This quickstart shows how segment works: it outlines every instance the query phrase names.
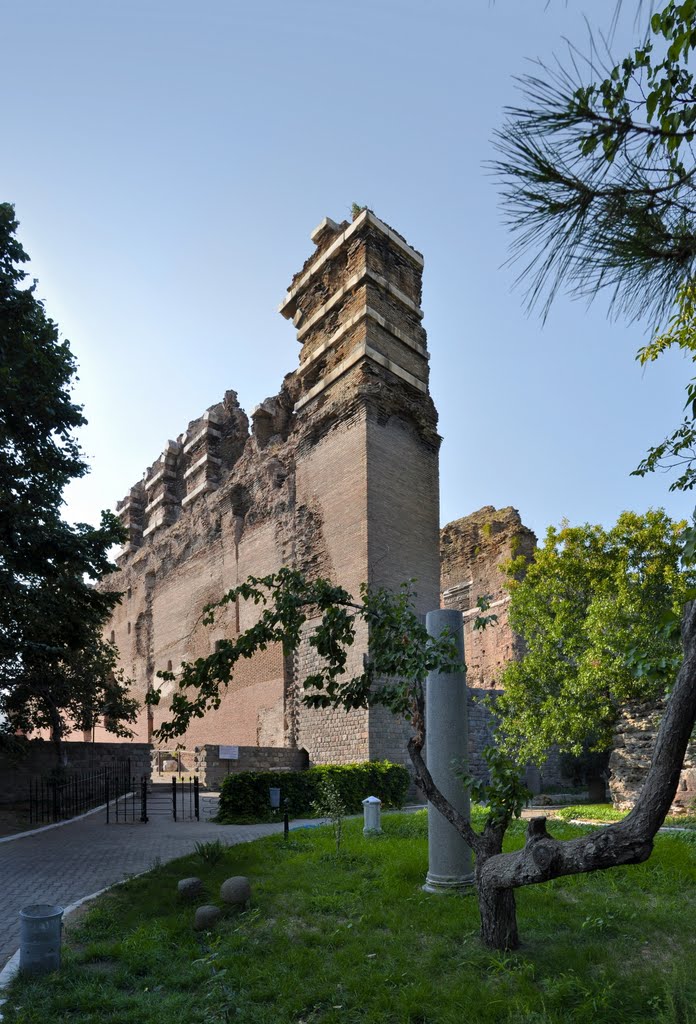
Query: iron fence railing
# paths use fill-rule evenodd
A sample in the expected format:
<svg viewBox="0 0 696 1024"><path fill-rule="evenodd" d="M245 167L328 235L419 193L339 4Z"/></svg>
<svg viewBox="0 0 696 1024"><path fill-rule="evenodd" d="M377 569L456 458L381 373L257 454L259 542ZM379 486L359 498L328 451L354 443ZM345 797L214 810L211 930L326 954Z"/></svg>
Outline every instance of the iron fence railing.
<svg viewBox="0 0 696 1024"><path fill-rule="evenodd" d="M62 773L51 776L36 777L30 781L29 804L29 818L31 824L51 823L75 817L108 802L108 798L121 797L129 790L131 782L130 760L127 759L110 766L83 772Z"/></svg>
<svg viewBox="0 0 696 1024"><path fill-rule="evenodd" d="M133 823L137 822L148 823L148 777L144 775L137 779L134 775L129 781L125 788L119 787L112 793L108 781L106 789L106 824Z"/></svg>

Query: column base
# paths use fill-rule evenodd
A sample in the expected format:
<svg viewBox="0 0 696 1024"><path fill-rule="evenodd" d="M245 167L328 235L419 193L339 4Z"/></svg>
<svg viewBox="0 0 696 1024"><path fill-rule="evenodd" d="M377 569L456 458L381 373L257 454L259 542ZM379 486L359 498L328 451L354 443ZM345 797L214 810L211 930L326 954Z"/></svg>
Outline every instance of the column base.
<svg viewBox="0 0 696 1024"><path fill-rule="evenodd" d="M422 891L435 894L457 893L466 895L473 894L475 885L473 873L456 876L441 876L428 872L425 883L422 887Z"/></svg>

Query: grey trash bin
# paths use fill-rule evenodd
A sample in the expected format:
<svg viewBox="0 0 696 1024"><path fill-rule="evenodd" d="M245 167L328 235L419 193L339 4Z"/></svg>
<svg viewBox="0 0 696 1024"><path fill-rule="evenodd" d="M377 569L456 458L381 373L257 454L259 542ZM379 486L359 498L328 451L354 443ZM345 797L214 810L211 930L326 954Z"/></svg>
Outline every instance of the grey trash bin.
<svg viewBox="0 0 696 1024"><path fill-rule="evenodd" d="M20 912L20 972L32 975L44 974L60 969L61 937L63 908L45 904L38 904L25 907Z"/></svg>

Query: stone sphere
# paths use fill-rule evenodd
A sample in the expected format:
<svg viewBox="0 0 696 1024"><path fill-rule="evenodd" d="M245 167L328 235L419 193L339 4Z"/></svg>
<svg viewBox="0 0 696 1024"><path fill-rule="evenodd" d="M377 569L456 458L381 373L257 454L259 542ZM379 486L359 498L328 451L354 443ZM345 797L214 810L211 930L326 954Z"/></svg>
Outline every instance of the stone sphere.
<svg viewBox="0 0 696 1024"><path fill-rule="evenodd" d="M204 888L203 884L200 878L194 877L189 877L180 880L177 884L178 895L183 899L190 900L195 900L203 894Z"/></svg>
<svg viewBox="0 0 696 1024"><path fill-rule="evenodd" d="M204 905L196 909L193 926L196 931L206 931L211 929L215 924L221 915L222 911L219 907L212 905Z"/></svg>
<svg viewBox="0 0 696 1024"><path fill-rule="evenodd" d="M227 879L221 884L220 895L222 900L226 903L233 906L244 908L248 906L251 898L251 890L249 879L244 876L235 876Z"/></svg>

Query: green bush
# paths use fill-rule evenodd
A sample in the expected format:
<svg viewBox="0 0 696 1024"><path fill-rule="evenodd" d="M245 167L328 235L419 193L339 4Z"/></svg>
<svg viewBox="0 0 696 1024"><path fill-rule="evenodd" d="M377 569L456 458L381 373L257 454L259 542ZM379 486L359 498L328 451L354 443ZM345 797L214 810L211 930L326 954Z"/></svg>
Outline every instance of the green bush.
<svg viewBox="0 0 696 1024"><path fill-rule="evenodd" d="M348 814L362 813L362 800L369 796L378 796L384 805L398 808L403 806L410 779L406 767L385 761L370 761L356 764L316 766L304 771L275 771L243 772L228 775L222 782L217 821L223 823L241 818L269 819L269 788L276 787L281 789L281 807L287 799L287 809L291 816L308 816L313 813L312 804L320 799L322 783L327 780L335 785Z"/></svg>

